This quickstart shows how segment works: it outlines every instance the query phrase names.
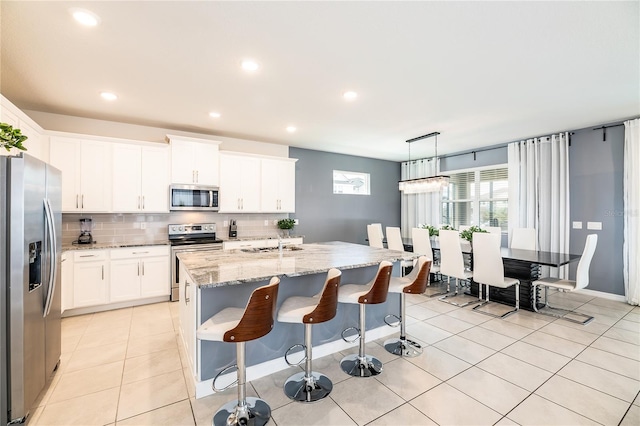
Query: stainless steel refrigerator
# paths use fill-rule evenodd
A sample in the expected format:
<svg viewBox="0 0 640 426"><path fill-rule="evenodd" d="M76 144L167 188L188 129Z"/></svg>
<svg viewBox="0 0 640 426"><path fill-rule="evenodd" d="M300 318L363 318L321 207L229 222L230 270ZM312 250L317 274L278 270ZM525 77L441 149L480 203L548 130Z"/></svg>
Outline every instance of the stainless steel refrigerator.
<svg viewBox="0 0 640 426"><path fill-rule="evenodd" d="M61 297L60 293L61 213L61 171L27 154L13 157L0 157L0 377L0 400L2 417L0 423L21 423L27 420L34 403L58 364L61 352Z"/></svg>

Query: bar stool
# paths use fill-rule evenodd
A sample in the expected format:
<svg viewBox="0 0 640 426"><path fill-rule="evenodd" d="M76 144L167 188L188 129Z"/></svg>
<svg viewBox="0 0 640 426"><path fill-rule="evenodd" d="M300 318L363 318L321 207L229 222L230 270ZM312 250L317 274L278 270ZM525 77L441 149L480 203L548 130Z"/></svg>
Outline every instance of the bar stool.
<svg viewBox="0 0 640 426"><path fill-rule="evenodd" d="M253 397L246 397L246 378L245 345L247 341L257 339L269 333L273 327L278 289L280 281L278 277L273 277L268 285L262 286L253 291L245 308L230 307L224 309L207 320L197 330L197 338L201 340L219 341L236 343L237 359L237 364L224 369L213 379L213 390L221 391L237 383L238 391L238 398L223 405L213 416L213 426L250 425L262 426L269 421L271 410L268 404L263 400ZM237 381L222 389L215 388L216 379L228 370L237 367Z"/></svg>
<svg viewBox="0 0 640 426"><path fill-rule="evenodd" d="M305 368L303 372L296 373L288 378L284 385L284 393L292 400L302 402L315 402L329 395L333 386L331 381L326 375L312 371L312 324L322 323L333 319L336 315L338 299L338 290L342 273L337 269L333 268L328 271L326 280L322 291L313 297L291 297L286 299L278 312L277 320L281 322L294 323L301 323L305 324L304 333L304 345L297 344L288 349L285 355L286 362L290 365L296 365L289 362L287 356L293 348L302 346L305 350L305 357L298 364L305 362Z"/></svg>
<svg viewBox="0 0 640 426"><path fill-rule="evenodd" d="M375 304L384 303L387 297L390 278L393 266L391 262L386 261L382 261L374 279L365 285L357 284L348 284L340 286L338 293L338 303L359 304L359 329L357 329L359 336L359 353L347 356L342 359L340 365L343 371L351 376L362 377L368 377L380 374L382 370L382 362L375 357L365 354L365 323L366 315L365 308L367 304ZM342 336L345 341L350 342L344 336L346 331L356 327L350 327L342 331Z"/></svg>
<svg viewBox="0 0 640 426"><path fill-rule="evenodd" d="M393 316L399 320L400 328L400 337L389 339L384 342L384 346L387 351L396 355L408 357L415 357L422 353L422 348L420 344L406 338L405 325L406 299L405 294L423 294L427 287L430 273L431 261L427 256L421 256L418 260L417 266L407 276L401 277L391 277L388 289L389 293L400 293L400 317L393 315L387 315L384 320L388 325L393 326L386 321L389 316Z"/></svg>

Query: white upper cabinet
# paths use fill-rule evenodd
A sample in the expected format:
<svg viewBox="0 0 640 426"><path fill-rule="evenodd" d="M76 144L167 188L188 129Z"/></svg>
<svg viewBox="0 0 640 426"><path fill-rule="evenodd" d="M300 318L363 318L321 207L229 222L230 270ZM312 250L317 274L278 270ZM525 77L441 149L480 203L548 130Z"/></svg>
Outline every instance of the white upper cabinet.
<svg viewBox="0 0 640 426"><path fill-rule="evenodd" d="M27 149L26 153L48 163L49 159L48 138L43 129L30 118L0 94L0 122L4 122L14 127L20 129L22 134L29 138L23 144ZM0 155L16 155L23 151L14 148L9 151L3 148L0 151Z"/></svg>
<svg viewBox="0 0 640 426"><path fill-rule="evenodd" d="M62 171L62 212L107 212L111 210L111 164L113 144L104 142L65 137L51 136L50 141L50 163Z"/></svg>
<svg viewBox="0 0 640 426"><path fill-rule="evenodd" d="M167 139L170 141L171 149L171 183L176 184L192 184L212 186L219 186L219 146L220 142L203 140L179 136L167 135Z"/></svg>
<svg viewBox="0 0 640 426"><path fill-rule="evenodd" d="M261 159L255 157L239 155L224 152L220 154L220 189L219 200L221 213L233 212L252 213L261 212L260 197L261 193L260 188L260 175Z"/></svg>
<svg viewBox="0 0 640 426"><path fill-rule="evenodd" d="M169 149L168 145L148 146L142 146L134 144L122 144L118 143L113 145L113 211L122 213L131 212L168 212L169 160Z"/></svg>
<svg viewBox="0 0 640 426"><path fill-rule="evenodd" d="M261 166L261 212L288 213L295 213L295 159L262 159Z"/></svg>

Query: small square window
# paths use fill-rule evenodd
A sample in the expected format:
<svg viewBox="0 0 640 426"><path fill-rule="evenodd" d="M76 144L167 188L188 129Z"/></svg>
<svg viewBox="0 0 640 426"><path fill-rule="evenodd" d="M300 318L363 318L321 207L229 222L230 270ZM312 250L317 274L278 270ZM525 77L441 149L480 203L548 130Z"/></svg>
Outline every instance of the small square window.
<svg viewBox="0 0 640 426"><path fill-rule="evenodd" d="M334 170L333 173L333 194L369 195L370 195L370 174L357 172Z"/></svg>

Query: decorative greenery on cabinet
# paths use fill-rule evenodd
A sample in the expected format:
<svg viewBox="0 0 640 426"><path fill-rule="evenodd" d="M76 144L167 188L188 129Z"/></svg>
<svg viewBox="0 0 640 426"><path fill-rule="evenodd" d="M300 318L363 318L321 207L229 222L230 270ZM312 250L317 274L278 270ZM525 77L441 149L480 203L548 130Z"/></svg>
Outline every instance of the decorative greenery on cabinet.
<svg viewBox="0 0 640 426"><path fill-rule="evenodd" d="M0 147L4 147L9 152L12 148L16 148L25 151L28 149L23 146L23 142L29 138L27 136L22 134L20 129L16 128L6 123L0 123Z"/></svg>

